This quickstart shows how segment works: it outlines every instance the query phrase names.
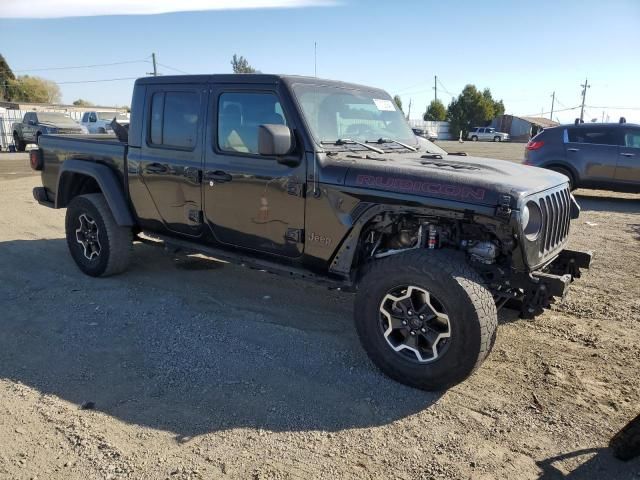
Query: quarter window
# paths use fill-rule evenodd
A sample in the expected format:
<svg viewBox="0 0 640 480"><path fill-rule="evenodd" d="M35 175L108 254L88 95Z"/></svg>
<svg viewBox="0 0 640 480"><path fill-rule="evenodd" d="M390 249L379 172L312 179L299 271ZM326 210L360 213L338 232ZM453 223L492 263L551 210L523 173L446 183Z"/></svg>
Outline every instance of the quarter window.
<svg viewBox="0 0 640 480"><path fill-rule="evenodd" d="M149 134L150 143L154 145L187 149L192 149L196 146L198 125L200 110L200 103L198 94L194 92L160 92L154 94L152 98Z"/></svg>
<svg viewBox="0 0 640 480"><path fill-rule="evenodd" d="M568 138L569 142L574 143L598 144L603 145L619 145L615 134L615 130L611 128L593 127L583 127L581 128L572 128L568 129Z"/></svg>
<svg viewBox="0 0 640 480"><path fill-rule="evenodd" d="M217 133L218 141L218 146L222 151L258 154L258 130L260 125L267 124L287 124L282 107L276 95L272 93L224 93L219 97L218 108L218 129Z"/></svg>

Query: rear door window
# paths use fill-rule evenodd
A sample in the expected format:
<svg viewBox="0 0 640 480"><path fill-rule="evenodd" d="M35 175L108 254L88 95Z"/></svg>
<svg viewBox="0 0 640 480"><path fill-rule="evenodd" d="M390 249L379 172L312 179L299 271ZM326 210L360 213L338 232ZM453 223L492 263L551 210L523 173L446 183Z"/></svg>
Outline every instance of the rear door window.
<svg viewBox="0 0 640 480"><path fill-rule="evenodd" d="M631 148L640 148L640 129L632 129L626 131L624 137L624 146Z"/></svg>
<svg viewBox="0 0 640 480"><path fill-rule="evenodd" d="M149 135L149 142L153 145L190 150L194 149L197 139L200 105L199 95L195 92L181 91L179 92L158 92L153 95L151 105Z"/></svg>
<svg viewBox="0 0 640 480"><path fill-rule="evenodd" d="M572 143L592 144L601 145L611 145L615 146L621 143L618 139L617 129L597 126L590 127L572 128L568 128L568 141Z"/></svg>

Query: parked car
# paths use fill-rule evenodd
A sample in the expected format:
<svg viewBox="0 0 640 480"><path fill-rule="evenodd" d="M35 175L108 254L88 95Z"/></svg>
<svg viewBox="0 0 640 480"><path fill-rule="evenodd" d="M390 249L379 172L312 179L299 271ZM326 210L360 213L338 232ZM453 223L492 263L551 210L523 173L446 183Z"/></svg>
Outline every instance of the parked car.
<svg viewBox="0 0 640 480"><path fill-rule="evenodd" d="M30 143L38 144L40 136L44 134L84 134L89 133L87 129L76 122L67 115L60 112L26 112L21 122L17 122L12 125L14 143L17 151L25 151L26 145Z"/></svg>
<svg viewBox="0 0 640 480"><path fill-rule="evenodd" d="M592 123L582 123L548 128L530 140L525 149L525 164L544 168L561 173L568 177L572 188L587 188L634 192L640 192L640 125L623 123L596 124Z"/></svg>
<svg viewBox="0 0 640 480"><path fill-rule="evenodd" d="M433 141L437 140L438 136L437 133L432 131L418 128L412 128L412 130L416 136L422 137L428 139L429 141Z"/></svg>
<svg viewBox="0 0 640 480"><path fill-rule="evenodd" d="M66 239L71 256L81 271L93 277L113 275L128 269L133 239L175 247L297 279L355 292L355 323L360 340L372 360L387 375L410 386L437 391L464 380L485 360L494 343L498 324L497 309L510 299L520 303L522 316L533 317L568 290L571 283L591 261L590 253L568 250L570 219L578 217L579 207L569 192L567 178L557 173L497 160L449 155L426 140L415 136L389 94L375 88L308 77L245 74L146 77L135 82L127 142L107 139L45 135L30 157L33 169L40 170L43 185L34 189L34 198L43 205L66 209ZM552 200L560 202L554 211L543 216L540 208Z"/></svg>
<svg viewBox="0 0 640 480"><path fill-rule="evenodd" d="M496 142L509 141L510 137L507 133L496 131L496 129L492 127L475 127L467 134L467 139L474 141L492 141Z"/></svg>
<svg viewBox="0 0 640 480"><path fill-rule="evenodd" d="M123 126L129 124L129 118L125 113L117 112L93 111L88 111L83 114L81 121L81 125L85 126L91 134L96 134L113 133L113 129L110 123L115 119Z"/></svg>

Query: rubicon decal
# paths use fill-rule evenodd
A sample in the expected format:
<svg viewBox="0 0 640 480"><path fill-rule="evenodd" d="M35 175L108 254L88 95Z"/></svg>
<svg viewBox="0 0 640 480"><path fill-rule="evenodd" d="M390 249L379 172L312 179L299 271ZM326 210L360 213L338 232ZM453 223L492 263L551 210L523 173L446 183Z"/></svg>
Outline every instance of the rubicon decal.
<svg viewBox="0 0 640 480"><path fill-rule="evenodd" d="M367 175L358 175L356 179L356 184L364 186L382 188L412 193L434 194L463 199L484 200L486 191L482 188L422 181L397 178Z"/></svg>

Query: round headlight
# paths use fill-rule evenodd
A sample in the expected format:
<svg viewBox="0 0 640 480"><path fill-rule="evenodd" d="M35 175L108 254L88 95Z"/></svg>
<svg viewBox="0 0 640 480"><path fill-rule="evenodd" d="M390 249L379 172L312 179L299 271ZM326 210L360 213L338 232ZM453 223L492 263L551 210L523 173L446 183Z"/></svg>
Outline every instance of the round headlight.
<svg viewBox="0 0 640 480"><path fill-rule="evenodd" d="M521 219L523 231L526 238L530 241L536 240L542 228L542 213L538 204L533 201L529 201L524 207L521 214Z"/></svg>

